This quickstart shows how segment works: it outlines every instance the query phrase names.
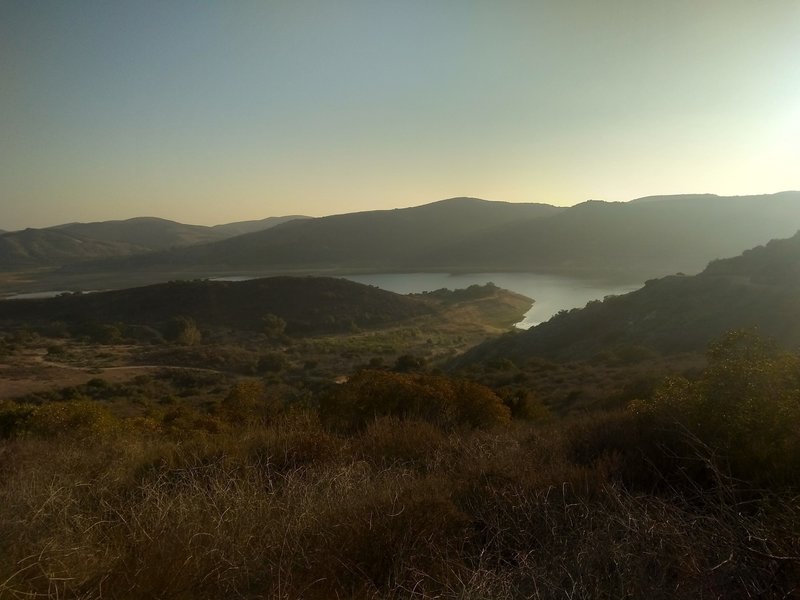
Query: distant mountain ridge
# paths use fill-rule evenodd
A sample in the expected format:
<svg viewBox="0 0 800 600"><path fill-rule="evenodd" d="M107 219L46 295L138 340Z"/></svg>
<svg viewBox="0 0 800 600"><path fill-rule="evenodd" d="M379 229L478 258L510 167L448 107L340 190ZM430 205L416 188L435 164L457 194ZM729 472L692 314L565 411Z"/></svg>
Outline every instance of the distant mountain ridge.
<svg viewBox="0 0 800 600"><path fill-rule="evenodd" d="M188 225L164 219L153 217L137 217L132 219L86 223L72 223L55 226L47 229L64 232L81 238L125 243L152 250L166 249L175 246L188 245L198 243L206 243L220 239L219 234L215 234L212 228L195 225Z"/></svg>
<svg viewBox="0 0 800 600"><path fill-rule="evenodd" d="M677 272L699 272L710 260L738 253L767 239L790 236L800 227L800 192L785 192L771 195L727 197L708 195L655 196L628 202L589 201L567 208L541 204L517 204L466 198L454 198L412 208L351 213L286 223L270 229L206 244L95 264L81 265L79 269L126 271L192 268L213 270L260 269L267 272L330 271L357 269L380 271L510 271L549 272L581 277L607 277L634 281Z"/></svg>
<svg viewBox="0 0 800 600"><path fill-rule="evenodd" d="M645 197L628 202L589 201L567 208L543 204L499 202L463 197L402 209L355 212L316 218L235 223L210 229L146 219L92 224L72 224L26 234L33 239L18 239L22 232L0 235L0 269L63 266L59 276L68 278L107 273L127 277L138 272L155 281L161 272L167 277L244 272L266 274L320 273L356 270L377 272L394 271L416 272L433 271L466 272L521 271L632 282L679 272L698 273L710 260L739 253L768 239L786 237L800 229L800 191L765 195L727 197L705 194ZM71 235L72 239L36 237L55 234ZM265 225L270 228L235 235Z"/></svg>
<svg viewBox="0 0 800 600"><path fill-rule="evenodd" d="M278 217L268 217L264 219L234 222L226 224L216 225L211 227L212 231L220 234L224 237L231 237L268 229L290 221L310 219L311 217L300 215L290 215Z"/></svg>
<svg viewBox="0 0 800 600"><path fill-rule="evenodd" d="M138 269L143 268L207 265L219 268L266 267L278 269L399 268L425 263L428 256L436 256L443 247L492 228L523 220L530 220L555 214L566 209L543 204L495 202L471 198L455 198L411 208L358 212L284 223L270 229L203 245L134 257L121 261L96 265L100 268Z"/></svg>
<svg viewBox="0 0 800 600"><path fill-rule="evenodd" d="M700 274L693 276L675 275L648 281L644 287L631 293L588 304L585 308L560 313L548 321L525 332L515 334L477 348L462 360L466 362L500 357L523 361L535 356L557 359L578 360L619 353L629 356L652 351L667 354L702 351L710 341L733 329L754 328L792 349L800 349L800 231L789 239L775 240L747 251L737 257L714 261Z"/></svg>
<svg viewBox="0 0 800 600"><path fill-rule="evenodd" d="M89 260L138 254L215 241L242 233L266 229L300 217L295 215L219 225L211 227L185 224L153 217L139 217L130 219L87 223L69 223L42 229L27 229L19 231L0 233L0 270L32 268L69 264Z"/></svg>
<svg viewBox="0 0 800 600"><path fill-rule="evenodd" d="M694 195L651 197L624 203L588 201L539 221L516 222L453 246L442 256L443 262L452 262L457 257L478 269L489 270L504 265L510 269L535 272L552 271L577 274L610 273L616 269L644 279L679 272L696 273L711 260L739 253L768 239L786 237L800 229L800 192L786 192L772 195L730 197Z"/></svg>

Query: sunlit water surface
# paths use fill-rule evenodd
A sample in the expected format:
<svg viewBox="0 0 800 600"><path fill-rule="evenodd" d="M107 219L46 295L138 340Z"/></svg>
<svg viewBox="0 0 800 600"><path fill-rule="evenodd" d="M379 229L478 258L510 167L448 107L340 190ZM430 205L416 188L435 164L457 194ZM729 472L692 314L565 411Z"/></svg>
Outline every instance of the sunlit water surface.
<svg viewBox="0 0 800 600"><path fill-rule="evenodd" d="M638 289L642 285L630 284L606 284L560 276L531 273L485 273L463 274L429 273L399 274L346 275L347 279L402 294L417 293L445 288L452 289L464 288L474 284L482 285L490 281L500 287L522 294L535 300L533 307L525 314L523 320L517 323L517 327L526 329L547 320L561 310L584 307L588 301L601 300L606 296L622 294Z"/></svg>
<svg viewBox="0 0 800 600"><path fill-rule="evenodd" d="M605 284L567 277L532 273L485 273L463 274L431 273L346 275L342 277L356 282L374 286L400 294L418 293L445 288L450 289L465 288L475 284L481 285L491 282L500 287L522 294L535 300L534 305L515 326L526 329L545 321L561 310L583 307L588 301L601 300L606 296L627 293L642 286L633 284ZM54 297L67 292L60 290L18 294L5 299L29 299ZM219 281L241 281L251 279L247 276L213 278Z"/></svg>

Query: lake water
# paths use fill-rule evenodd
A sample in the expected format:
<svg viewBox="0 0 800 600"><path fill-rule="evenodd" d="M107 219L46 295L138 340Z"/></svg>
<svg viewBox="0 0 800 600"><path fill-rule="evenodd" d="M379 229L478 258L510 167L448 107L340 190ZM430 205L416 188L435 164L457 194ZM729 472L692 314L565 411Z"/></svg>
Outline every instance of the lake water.
<svg viewBox="0 0 800 600"><path fill-rule="evenodd" d="M500 287L522 294L535 300L533 307L526 313L523 320L518 323L517 327L526 329L547 320L561 310L584 307L588 301L602 300L605 296L623 294L639 288L643 284L606 284L559 276L531 273L486 273L464 274L429 273L348 275L347 279L402 294L417 293L444 288L452 289L465 288L474 284L482 285L491 281Z"/></svg>
<svg viewBox="0 0 800 600"><path fill-rule="evenodd" d="M342 277L360 283L370 285L401 294L418 293L444 288L453 289L465 288L475 284L481 285L492 282L498 286L524 295L535 300L534 305L516 326L525 329L545 321L561 310L584 307L588 301L602 299L608 295L624 294L639 288L642 284L606 284L560 276L531 273L476 273L472 274L416 273L400 274L387 274L347 275ZM6 297L5 299L27 299L55 297L66 292L61 290L18 294ZM243 281L253 278L249 276L216 277L216 281Z"/></svg>
<svg viewBox="0 0 800 600"><path fill-rule="evenodd" d="M49 291L35 292L15 294L8 296L2 299L43 299L56 297L63 294L71 292L60 290L55 290L53 291Z"/></svg>

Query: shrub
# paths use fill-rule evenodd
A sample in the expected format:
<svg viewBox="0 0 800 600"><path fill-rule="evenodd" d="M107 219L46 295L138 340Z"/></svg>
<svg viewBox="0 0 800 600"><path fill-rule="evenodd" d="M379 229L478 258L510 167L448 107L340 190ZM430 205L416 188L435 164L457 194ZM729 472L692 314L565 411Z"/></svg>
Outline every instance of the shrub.
<svg viewBox="0 0 800 600"><path fill-rule="evenodd" d="M90 436L99 436L111 433L119 428L120 423L106 407L97 402L88 400L78 400L69 402L51 402L37 407L32 411L25 424L26 429L35 435L46 437L67 435Z"/></svg>
<svg viewBox="0 0 800 600"><path fill-rule="evenodd" d="M177 316L167 322L164 328L164 338L182 345L194 345L200 343L202 336L195 322L191 317L181 316Z"/></svg>
<svg viewBox="0 0 800 600"><path fill-rule="evenodd" d="M252 379L241 381L235 384L224 399L220 407L220 414L226 421L236 424L250 423L262 420L267 420L281 413L283 408L283 403L273 395L269 394L263 383L258 380Z"/></svg>
<svg viewBox="0 0 800 600"><path fill-rule="evenodd" d="M7 438L12 437L23 431L30 417L35 410L35 406L28 404L20 404L9 401L2 401L0 404L0 438Z"/></svg>
<svg viewBox="0 0 800 600"><path fill-rule="evenodd" d="M409 420L401 421L391 416L377 419L368 425L362 435L354 440L354 454L361 459L371 463L380 468L386 468L396 465L408 466L425 470L429 466L435 465L437 451L445 445L447 439L444 433L429 423Z"/></svg>
<svg viewBox="0 0 800 600"><path fill-rule="evenodd" d="M258 360L257 369L259 373L277 373L284 369L287 363L285 355L279 352L269 352L262 354Z"/></svg>
<svg viewBox="0 0 800 600"><path fill-rule="evenodd" d="M683 443L690 442L694 450L703 449L705 461L713 461L715 469L758 484L800 484L800 363L800 358L780 350L773 344L748 331L733 331L709 347L707 368L696 383L679 377L665 380L650 400L633 402L632 407L638 414L648 417L661 427L679 428L683 433Z"/></svg>
<svg viewBox="0 0 800 600"><path fill-rule="evenodd" d="M419 419L444 427L466 426L471 427L488 427L509 422L510 412L497 395L485 386L469 381L433 375L406 374L365 370L353 376L350 380L334 389L320 403L320 413L323 421L334 427L348 430L361 429L377 417L392 416L401 419Z"/></svg>

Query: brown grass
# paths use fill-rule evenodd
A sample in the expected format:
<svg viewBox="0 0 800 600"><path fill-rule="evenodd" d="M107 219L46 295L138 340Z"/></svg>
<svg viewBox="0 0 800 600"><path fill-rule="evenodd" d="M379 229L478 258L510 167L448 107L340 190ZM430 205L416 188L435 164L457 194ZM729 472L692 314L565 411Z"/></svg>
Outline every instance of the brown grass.
<svg viewBox="0 0 800 600"><path fill-rule="evenodd" d="M212 598L782 598L797 592L800 571L800 501L790 494L744 491L725 479L713 493L687 485L650 492L621 484L632 458L602 451L602 435L617 435L608 422L597 432L586 421L573 428L512 426L490 431L446 432L425 423L380 418L360 433L344 436L325 431L313 413L290 412L271 423L213 435L197 433L179 438L114 429L86 440L70 435L51 438L24 437L0 442L0 598L162 598L183 599ZM598 450L591 456L574 454L590 445Z"/></svg>

